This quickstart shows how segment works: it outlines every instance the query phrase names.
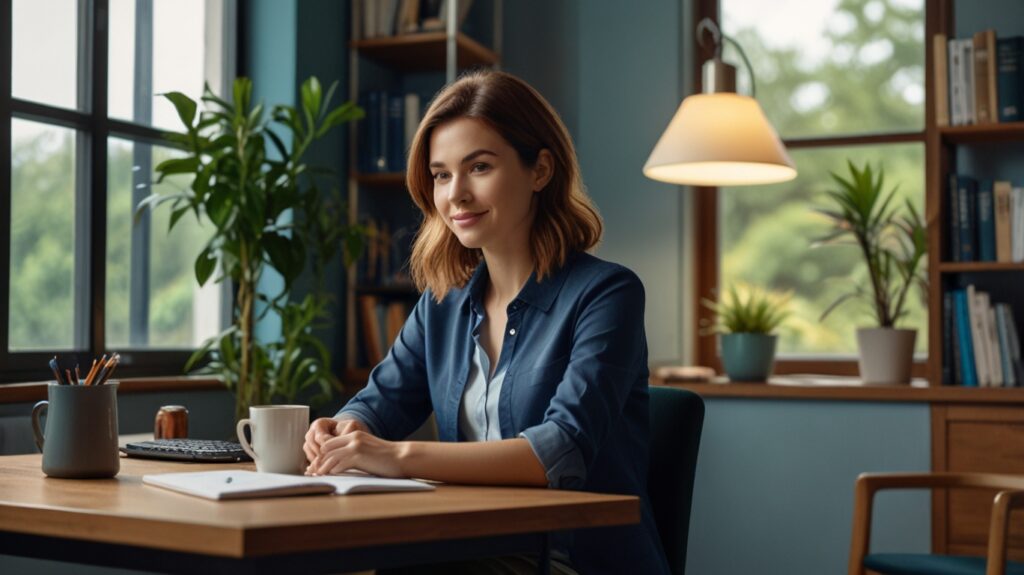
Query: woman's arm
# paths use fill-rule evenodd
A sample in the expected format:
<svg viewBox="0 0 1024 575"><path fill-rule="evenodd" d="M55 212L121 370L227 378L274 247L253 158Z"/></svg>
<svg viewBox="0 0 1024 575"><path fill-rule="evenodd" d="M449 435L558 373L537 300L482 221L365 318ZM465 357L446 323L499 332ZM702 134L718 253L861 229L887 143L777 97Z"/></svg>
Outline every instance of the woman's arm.
<svg viewBox="0 0 1024 575"><path fill-rule="evenodd" d="M412 477L452 483L488 485L519 485L543 487L549 485L545 470L526 439L521 438L484 442L390 442L359 430L337 436L323 443L321 450L310 465L310 473L317 475L337 474L353 468L384 477Z"/></svg>

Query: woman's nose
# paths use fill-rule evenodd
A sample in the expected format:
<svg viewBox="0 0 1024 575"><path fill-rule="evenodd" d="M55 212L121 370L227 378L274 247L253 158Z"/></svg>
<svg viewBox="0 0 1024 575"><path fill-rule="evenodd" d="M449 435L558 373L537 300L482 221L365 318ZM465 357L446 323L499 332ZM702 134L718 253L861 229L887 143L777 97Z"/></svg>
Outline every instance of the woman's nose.
<svg viewBox="0 0 1024 575"><path fill-rule="evenodd" d="M468 185L468 180L460 175L453 175L448 190L448 199L450 203L455 204L463 203L470 198L470 191Z"/></svg>

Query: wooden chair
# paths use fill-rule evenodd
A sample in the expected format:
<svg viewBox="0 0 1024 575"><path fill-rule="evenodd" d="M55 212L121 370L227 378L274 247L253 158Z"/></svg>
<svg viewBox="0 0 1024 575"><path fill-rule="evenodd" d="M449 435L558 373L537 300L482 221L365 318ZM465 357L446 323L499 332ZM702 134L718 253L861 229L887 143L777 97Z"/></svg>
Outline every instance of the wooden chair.
<svg viewBox="0 0 1024 575"><path fill-rule="evenodd" d="M1024 506L1024 476L977 473L959 473L938 472L934 473L864 473L856 481L853 525L848 575L864 575L868 573L881 573L885 575L934 575L938 574L975 575L998 575L1024 573L1024 563L1007 562L1006 555L1008 521L1011 510ZM937 488L995 489L999 491L993 502L989 532L987 557L948 556L924 554L868 554L869 548L873 498L877 491L889 489L933 489Z"/></svg>

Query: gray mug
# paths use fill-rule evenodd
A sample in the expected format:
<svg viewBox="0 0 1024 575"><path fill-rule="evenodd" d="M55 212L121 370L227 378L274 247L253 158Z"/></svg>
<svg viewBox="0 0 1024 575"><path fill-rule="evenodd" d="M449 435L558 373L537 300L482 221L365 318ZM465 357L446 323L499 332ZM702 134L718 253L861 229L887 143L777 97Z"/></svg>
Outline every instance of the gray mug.
<svg viewBox="0 0 1024 575"><path fill-rule="evenodd" d="M52 381L48 387L48 401L39 401L32 410L32 422L36 444L42 452L42 470L47 476L61 478L112 478L119 472L120 460L118 447L117 382L108 382L102 385L89 386L79 385L60 385ZM45 409L46 413L45 436L40 425L40 416Z"/></svg>

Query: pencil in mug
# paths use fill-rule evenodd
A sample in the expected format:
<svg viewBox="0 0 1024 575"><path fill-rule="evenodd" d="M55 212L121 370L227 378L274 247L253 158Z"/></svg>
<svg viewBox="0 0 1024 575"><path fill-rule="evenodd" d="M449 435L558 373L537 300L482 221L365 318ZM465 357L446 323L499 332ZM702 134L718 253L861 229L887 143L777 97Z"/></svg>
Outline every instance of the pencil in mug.
<svg viewBox="0 0 1024 575"><path fill-rule="evenodd" d="M119 362L120 356L119 354L115 353L106 363L97 376L94 382L94 385L104 385L110 377Z"/></svg>
<svg viewBox="0 0 1024 575"><path fill-rule="evenodd" d="M97 370L98 363L96 359L94 359L90 368L86 376L84 383L87 386L92 385L92 382Z"/></svg>
<svg viewBox="0 0 1024 575"><path fill-rule="evenodd" d="M56 381L61 385L66 385L66 383L63 379L59 370L59 366L56 355L49 362L49 366L51 370L54 375Z"/></svg>
<svg viewBox="0 0 1024 575"><path fill-rule="evenodd" d="M105 364L107 359L107 355L105 353L97 362L93 373L88 379L87 385L92 385L96 383L97 378L101 372Z"/></svg>

